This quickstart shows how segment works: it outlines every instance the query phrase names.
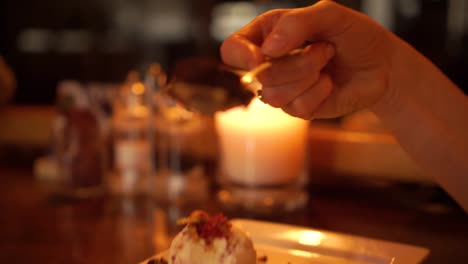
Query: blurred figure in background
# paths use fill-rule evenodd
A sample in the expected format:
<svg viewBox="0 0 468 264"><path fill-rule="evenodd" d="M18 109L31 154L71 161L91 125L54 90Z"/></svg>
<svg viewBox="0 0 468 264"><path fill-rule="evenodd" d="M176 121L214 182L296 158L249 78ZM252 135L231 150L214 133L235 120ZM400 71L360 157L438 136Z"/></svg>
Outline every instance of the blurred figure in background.
<svg viewBox="0 0 468 264"><path fill-rule="evenodd" d="M13 73L3 58L3 57L0 56L0 106L2 106L6 104L12 97L13 96L16 84L16 81Z"/></svg>

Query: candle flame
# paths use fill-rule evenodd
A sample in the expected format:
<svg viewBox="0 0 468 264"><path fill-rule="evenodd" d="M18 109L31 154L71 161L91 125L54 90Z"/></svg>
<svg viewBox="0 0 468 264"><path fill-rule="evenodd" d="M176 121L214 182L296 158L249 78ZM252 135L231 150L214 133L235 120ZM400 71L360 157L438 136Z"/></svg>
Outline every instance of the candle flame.
<svg viewBox="0 0 468 264"><path fill-rule="evenodd" d="M245 74L241 79L241 82L245 84L249 84L252 83L253 79L253 77L251 73L249 73Z"/></svg>

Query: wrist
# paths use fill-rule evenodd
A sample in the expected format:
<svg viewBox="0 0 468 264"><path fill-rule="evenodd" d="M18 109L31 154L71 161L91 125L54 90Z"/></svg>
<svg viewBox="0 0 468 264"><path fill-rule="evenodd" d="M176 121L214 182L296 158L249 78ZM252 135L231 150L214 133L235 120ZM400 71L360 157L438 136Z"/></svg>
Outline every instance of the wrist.
<svg viewBox="0 0 468 264"><path fill-rule="evenodd" d="M380 98L371 109L376 115L382 119L390 118L394 118L407 102L406 103L409 90L418 85L418 82L423 79L419 75L420 70L419 65L420 58L418 58L418 54L411 46L394 35L389 33L388 41L389 39L388 59L389 65L386 80L384 92Z"/></svg>

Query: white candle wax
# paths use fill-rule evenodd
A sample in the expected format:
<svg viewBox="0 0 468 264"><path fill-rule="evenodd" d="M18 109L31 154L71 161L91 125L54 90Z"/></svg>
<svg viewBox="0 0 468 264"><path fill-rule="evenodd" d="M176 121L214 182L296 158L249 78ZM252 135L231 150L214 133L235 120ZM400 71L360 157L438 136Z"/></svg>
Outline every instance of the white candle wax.
<svg viewBox="0 0 468 264"><path fill-rule="evenodd" d="M308 121L290 116L280 109L274 108L255 98L247 108L240 107L216 114L215 118L217 130L219 134L221 153L221 164L223 173L231 181L239 184L252 185L274 185L294 182L304 169L305 157L307 141Z"/></svg>

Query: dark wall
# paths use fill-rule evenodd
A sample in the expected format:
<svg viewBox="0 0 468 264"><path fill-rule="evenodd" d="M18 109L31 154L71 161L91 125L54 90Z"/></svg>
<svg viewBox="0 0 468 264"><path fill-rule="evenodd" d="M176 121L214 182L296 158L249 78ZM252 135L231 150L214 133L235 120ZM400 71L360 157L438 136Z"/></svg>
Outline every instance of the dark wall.
<svg viewBox="0 0 468 264"><path fill-rule="evenodd" d="M118 25L126 22L124 17L121 22L116 22L114 11L118 8L121 13L127 7L123 4L119 8L116 3L130 3L137 7L136 12L142 12L145 8L144 4L151 1L73 0L62 1L54 0L31 1L25 0L2 0L0 15L1 22L0 43L0 53L4 56L15 73L18 83L15 99L16 104L49 104L54 101L57 82L63 79L74 79L86 82L121 82L128 71L150 61L157 61L167 65L181 57L190 55L196 51L194 40L189 36L179 40L172 40L168 42L142 38L141 32L134 32L130 29L121 29L126 26ZM39 51L25 51L21 44L22 38L28 40L28 30L39 30L42 34L45 29L47 40L39 38ZM71 45L68 51L62 50L64 46L63 41ZM139 25L134 23L130 27L138 29Z"/></svg>

